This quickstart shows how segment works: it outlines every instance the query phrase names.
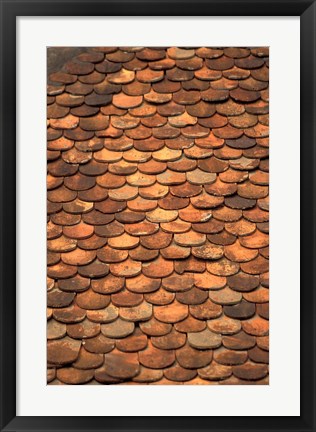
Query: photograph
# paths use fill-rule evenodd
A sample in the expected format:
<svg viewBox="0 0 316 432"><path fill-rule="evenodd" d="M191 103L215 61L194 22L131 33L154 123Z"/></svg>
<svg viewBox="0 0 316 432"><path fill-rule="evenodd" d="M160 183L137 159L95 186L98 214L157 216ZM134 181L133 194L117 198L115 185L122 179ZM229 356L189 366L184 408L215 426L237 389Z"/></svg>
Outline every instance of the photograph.
<svg viewBox="0 0 316 432"><path fill-rule="evenodd" d="M47 46L47 385L269 385L269 46L175 46L69 47Z"/></svg>

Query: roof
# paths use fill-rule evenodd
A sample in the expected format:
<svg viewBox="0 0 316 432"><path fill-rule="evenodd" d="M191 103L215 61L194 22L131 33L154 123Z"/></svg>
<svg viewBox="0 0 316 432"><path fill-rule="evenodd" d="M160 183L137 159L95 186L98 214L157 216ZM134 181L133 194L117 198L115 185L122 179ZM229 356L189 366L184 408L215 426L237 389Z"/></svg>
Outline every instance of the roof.
<svg viewBox="0 0 316 432"><path fill-rule="evenodd" d="M98 47L84 49L67 60L49 75L47 90L47 214L47 294L47 381L51 384L194 384L199 385L268 384L269 342L269 139L269 48Z"/></svg>

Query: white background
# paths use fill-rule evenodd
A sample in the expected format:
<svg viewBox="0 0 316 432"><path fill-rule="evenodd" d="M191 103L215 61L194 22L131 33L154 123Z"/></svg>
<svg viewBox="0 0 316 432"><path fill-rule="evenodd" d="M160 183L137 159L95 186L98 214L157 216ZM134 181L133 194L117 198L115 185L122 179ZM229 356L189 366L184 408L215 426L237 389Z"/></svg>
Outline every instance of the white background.
<svg viewBox="0 0 316 432"><path fill-rule="evenodd" d="M299 415L299 196L299 18L277 17L258 18L212 17L146 17L46 18L20 17L17 22L18 143L17 182L18 233L17 256L18 261L17 348L17 415L125 415L224 416L265 415L270 416ZM132 46L270 46L270 97L271 153L270 200L271 204L270 233L270 353L270 386L46 386L46 192L46 46L118 46Z"/></svg>

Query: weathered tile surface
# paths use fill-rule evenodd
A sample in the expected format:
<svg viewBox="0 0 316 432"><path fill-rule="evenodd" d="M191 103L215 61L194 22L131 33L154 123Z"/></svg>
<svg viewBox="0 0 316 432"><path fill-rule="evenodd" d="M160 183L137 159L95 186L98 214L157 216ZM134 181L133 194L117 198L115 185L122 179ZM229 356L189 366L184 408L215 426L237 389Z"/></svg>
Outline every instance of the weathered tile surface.
<svg viewBox="0 0 316 432"><path fill-rule="evenodd" d="M268 384L269 362L269 49L237 47L164 48L142 47L99 47L80 50L77 56L49 74L47 92L47 333L48 383L55 384L211 385Z"/></svg>

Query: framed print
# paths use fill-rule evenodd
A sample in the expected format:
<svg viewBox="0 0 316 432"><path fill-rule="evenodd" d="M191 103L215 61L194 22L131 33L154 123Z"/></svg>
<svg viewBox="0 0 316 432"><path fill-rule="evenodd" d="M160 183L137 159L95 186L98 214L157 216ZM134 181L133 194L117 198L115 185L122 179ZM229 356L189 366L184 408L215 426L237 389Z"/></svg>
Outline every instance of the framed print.
<svg viewBox="0 0 316 432"><path fill-rule="evenodd" d="M1 430L94 430L265 429L314 430L315 325L314 272L314 148L315 2L171 2L83 2L58 2L2 2L1 193Z"/></svg>

